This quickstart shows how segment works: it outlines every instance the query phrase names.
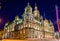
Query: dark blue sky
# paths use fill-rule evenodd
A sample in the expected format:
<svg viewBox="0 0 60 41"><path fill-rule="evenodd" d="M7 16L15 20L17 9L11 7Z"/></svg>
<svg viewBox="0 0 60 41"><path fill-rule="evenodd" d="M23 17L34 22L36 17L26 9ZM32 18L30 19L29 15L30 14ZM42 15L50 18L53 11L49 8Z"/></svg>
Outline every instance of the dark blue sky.
<svg viewBox="0 0 60 41"><path fill-rule="evenodd" d="M2 4L2 9L0 11L0 18L4 19L3 20L3 21L0 25L0 29L3 29L3 27L5 23L5 22L9 21L13 21L15 16L18 15L19 15L20 18L24 11L24 9L27 5L28 1L32 7L33 9L35 5L35 3L36 3L40 12L42 16L44 16L44 12L45 12L45 16L49 21L51 19L55 26L55 31L57 31L56 21L55 8L56 3L59 8L59 12L60 10L60 0L0 0L1 4L2 2L1 6ZM60 16L60 11L59 14ZM59 18L60 18L60 17L59 16Z"/></svg>

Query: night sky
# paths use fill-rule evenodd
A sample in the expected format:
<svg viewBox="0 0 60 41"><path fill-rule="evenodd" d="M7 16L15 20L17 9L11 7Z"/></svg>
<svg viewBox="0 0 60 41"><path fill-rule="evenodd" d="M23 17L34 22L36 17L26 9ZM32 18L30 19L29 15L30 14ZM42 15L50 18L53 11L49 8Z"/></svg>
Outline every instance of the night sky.
<svg viewBox="0 0 60 41"><path fill-rule="evenodd" d="M56 4L58 7L59 12L60 10L60 0L0 0L1 4L0 4L2 7L0 10L0 19L2 19L1 23L0 24L0 30L2 30L4 26L4 24L8 21L13 21L16 15L17 15L21 18L22 18L21 14L22 15L24 11L24 9L27 5L28 1L34 10L35 2L37 5L41 15L44 16L44 11L45 13L45 17L49 20L50 20L54 23L54 27L55 31L59 30L57 29L56 20L55 7ZM60 18L60 17L59 15L59 20ZM60 11L59 14L60 15Z"/></svg>

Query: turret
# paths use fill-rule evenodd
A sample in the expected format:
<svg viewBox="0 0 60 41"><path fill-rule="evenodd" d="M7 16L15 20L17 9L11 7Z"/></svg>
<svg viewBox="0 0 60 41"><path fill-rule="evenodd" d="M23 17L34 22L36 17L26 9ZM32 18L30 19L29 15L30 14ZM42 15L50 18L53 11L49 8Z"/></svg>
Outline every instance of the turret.
<svg viewBox="0 0 60 41"><path fill-rule="evenodd" d="M35 3L34 13L33 11L34 17L39 17L39 11L36 4Z"/></svg>
<svg viewBox="0 0 60 41"><path fill-rule="evenodd" d="M22 20L18 17L20 16L16 16L14 22L16 24L18 24L22 22Z"/></svg>
<svg viewBox="0 0 60 41"><path fill-rule="evenodd" d="M33 13L33 17L34 16L36 20L40 21L40 14L38 13L40 13L38 9L36 3L35 6Z"/></svg>

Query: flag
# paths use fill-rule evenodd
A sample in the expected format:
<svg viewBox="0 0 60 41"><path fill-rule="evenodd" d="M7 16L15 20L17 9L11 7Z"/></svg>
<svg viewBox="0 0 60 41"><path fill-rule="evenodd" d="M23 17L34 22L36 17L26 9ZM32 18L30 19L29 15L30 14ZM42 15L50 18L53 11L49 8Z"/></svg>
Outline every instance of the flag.
<svg viewBox="0 0 60 41"><path fill-rule="evenodd" d="M60 19L58 22L59 30L60 33Z"/></svg>

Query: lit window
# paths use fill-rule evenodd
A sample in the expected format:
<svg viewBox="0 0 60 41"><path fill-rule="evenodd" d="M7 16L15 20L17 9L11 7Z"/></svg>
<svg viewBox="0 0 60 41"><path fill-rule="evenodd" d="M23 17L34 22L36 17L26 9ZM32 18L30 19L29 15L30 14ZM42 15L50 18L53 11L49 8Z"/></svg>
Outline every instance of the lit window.
<svg viewBox="0 0 60 41"><path fill-rule="evenodd" d="M29 26L30 28L30 24L29 22Z"/></svg>
<svg viewBox="0 0 60 41"><path fill-rule="evenodd" d="M23 30L23 33L25 33L25 30Z"/></svg>
<svg viewBox="0 0 60 41"><path fill-rule="evenodd" d="M20 34L22 34L22 31L20 31Z"/></svg>

